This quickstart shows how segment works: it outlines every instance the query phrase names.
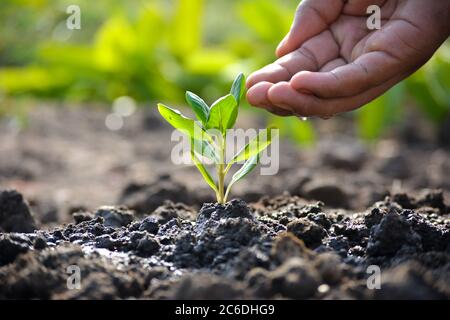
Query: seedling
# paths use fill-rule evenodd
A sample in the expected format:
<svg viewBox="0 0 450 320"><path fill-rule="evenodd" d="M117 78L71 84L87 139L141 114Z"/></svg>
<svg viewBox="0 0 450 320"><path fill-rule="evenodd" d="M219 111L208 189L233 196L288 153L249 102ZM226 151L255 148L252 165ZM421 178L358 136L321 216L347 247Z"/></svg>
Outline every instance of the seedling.
<svg viewBox="0 0 450 320"><path fill-rule="evenodd" d="M245 88L245 77L240 73L233 83L229 94L220 98L209 107L202 98L191 92L186 91L186 100L199 121L183 116L180 111L170 108L162 104L158 104L158 109L160 113L172 126L190 137L191 145L190 155L194 163L207 183L215 192L218 203L225 203L234 184L242 179L254 169L259 161L260 155L272 141L271 128L264 129L238 152L231 157L227 157L226 150L227 135L233 127L237 118L239 104L244 94ZM201 161L202 157L208 158L214 164L216 171L216 180ZM233 176L225 189L225 180L226 176L233 164L243 164Z"/></svg>

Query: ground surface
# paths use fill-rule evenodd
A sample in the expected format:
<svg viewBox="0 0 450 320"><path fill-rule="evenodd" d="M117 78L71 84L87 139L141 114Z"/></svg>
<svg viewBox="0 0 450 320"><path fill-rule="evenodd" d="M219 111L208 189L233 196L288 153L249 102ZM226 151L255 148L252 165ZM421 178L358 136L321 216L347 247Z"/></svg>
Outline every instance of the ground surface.
<svg viewBox="0 0 450 320"><path fill-rule="evenodd" d="M140 112L125 120L125 128L115 134L104 126L105 112L72 109L41 108L30 116L29 127L21 131L5 119L0 126L0 194L0 255L0 298L237 298L450 298L450 223L448 201L450 186L450 151L437 144L427 129L419 130L419 126L398 128L393 136L369 147L355 140L345 119L320 122L321 140L315 148L303 149L286 142L281 143L280 173L270 177L254 174L237 186L233 195L236 199L223 206L214 205L209 191L194 168L174 166L170 161L170 131L155 114ZM381 290L367 289L367 268L376 264L381 270ZM76 265L81 270L81 289L71 290L67 286L67 267ZM247 119L239 126L259 128L264 125Z"/></svg>

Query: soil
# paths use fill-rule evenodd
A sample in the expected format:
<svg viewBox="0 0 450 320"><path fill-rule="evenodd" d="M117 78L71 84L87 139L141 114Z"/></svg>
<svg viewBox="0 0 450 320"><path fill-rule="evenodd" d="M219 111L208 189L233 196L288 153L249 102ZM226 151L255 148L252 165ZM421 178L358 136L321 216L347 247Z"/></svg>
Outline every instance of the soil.
<svg viewBox="0 0 450 320"><path fill-rule="evenodd" d="M244 299L248 298L297 299L450 299L450 208L447 201L450 191L450 152L439 133L438 138L422 122L413 128L406 126L396 128L390 136L370 146L357 141L346 117L317 124L322 138L314 148L305 149L284 140L280 146L280 173L270 177L254 174L237 186L231 201L224 205L215 204L209 190L193 167L175 166L170 162L170 131L153 111L140 111L125 120L125 126L120 132L111 132L104 126L105 112L96 109L41 107L30 114L29 126L20 130L6 118L0 126L0 299ZM73 265L81 271L81 288L69 289L68 283ZM369 267L376 265L381 271L380 289L368 289L372 274ZM244 115L240 127L263 127L262 121Z"/></svg>

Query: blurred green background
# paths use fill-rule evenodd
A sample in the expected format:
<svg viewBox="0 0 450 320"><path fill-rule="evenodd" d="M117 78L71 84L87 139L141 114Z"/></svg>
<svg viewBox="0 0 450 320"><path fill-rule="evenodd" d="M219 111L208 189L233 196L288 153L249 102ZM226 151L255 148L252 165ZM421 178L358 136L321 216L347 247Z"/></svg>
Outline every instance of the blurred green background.
<svg viewBox="0 0 450 320"><path fill-rule="evenodd" d="M144 104L160 101L175 104L183 104L185 90L196 92L210 102L227 90L232 79L241 71L247 74L274 60L274 48L289 29L298 0L94 0L3 0L0 6L0 114L20 113L32 101L54 101L73 104L102 103L109 105L119 96L129 96ZM356 122L359 135L366 140L376 139L391 125L403 120L404 107L417 106L424 116L437 125L448 117L450 110L450 46L448 41L427 65L410 78L367 106L352 114ZM310 120L302 122L295 118L274 118L268 120L288 129L283 131L299 143L311 143L315 136ZM66 29L67 7L74 4L81 7L81 30Z"/></svg>

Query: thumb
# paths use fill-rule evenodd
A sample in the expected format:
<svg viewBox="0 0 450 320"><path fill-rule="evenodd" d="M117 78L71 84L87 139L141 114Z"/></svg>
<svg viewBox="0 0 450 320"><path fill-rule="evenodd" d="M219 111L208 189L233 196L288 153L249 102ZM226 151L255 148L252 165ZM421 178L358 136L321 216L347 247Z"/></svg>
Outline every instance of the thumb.
<svg viewBox="0 0 450 320"><path fill-rule="evenodd" d="M289 31L282 40L281 40L276 49L276 55L279 57L283 56L285 54L280 54L280 52L283 52L285 47L286 47L286 43L290 37L290 35L291 31Z"/></svg>

